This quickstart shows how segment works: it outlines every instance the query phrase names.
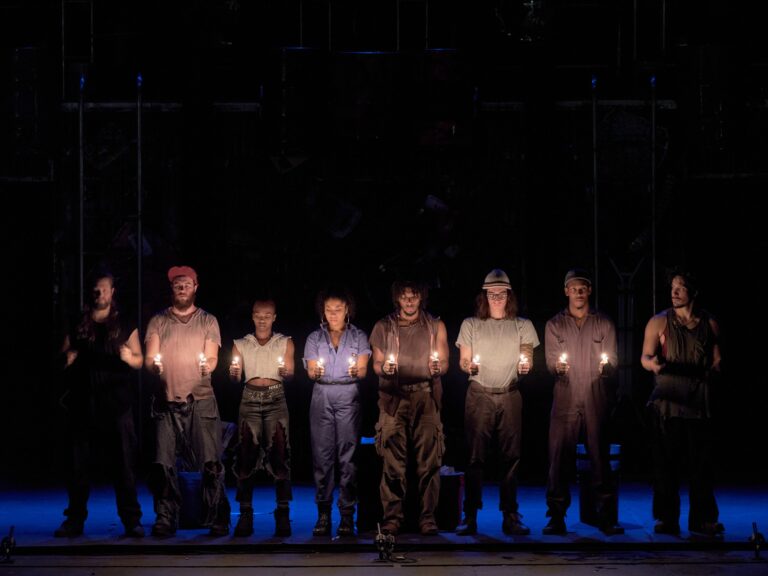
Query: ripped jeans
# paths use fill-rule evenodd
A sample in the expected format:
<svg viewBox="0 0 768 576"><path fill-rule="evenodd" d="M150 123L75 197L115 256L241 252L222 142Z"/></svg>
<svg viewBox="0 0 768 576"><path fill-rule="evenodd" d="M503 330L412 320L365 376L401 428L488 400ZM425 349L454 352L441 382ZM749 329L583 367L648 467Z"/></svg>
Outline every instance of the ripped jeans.
<svg viewBox="0 0 768 576"><path fill-rule="evenodd" d="M265 469L275 482L276 502L286 504L292 499L290 479L290 448L288 436L289 415L283 387L279 384L260 390L244 386L239 411L239 448L234 469L238 482L236 501L246 505L251 504L254 485L254 475L257 470Z"/></svg>

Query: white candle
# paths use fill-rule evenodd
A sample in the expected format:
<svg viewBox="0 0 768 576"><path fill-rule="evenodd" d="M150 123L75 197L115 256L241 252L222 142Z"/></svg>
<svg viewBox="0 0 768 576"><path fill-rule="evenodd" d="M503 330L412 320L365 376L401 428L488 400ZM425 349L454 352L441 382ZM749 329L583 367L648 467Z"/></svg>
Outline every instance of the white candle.
<svg viewBox="0 0 768 576"><path fill-rule="evenodd" d="M607 364L608 362L608 356L606 353L602 353L601 356L601 364Z"/></svg>
<svg viewBox="0 0 768 576"><path fill-rule="evenodd" d="M156 354L154 357L154 363L156 364L161 362L162 358L161 354Z"/></svg>
<svg viewBox="0 0 768 576"><path fill-rule="evenodd" d="M524 364L528 362L528 359L526 355L524 354L520 354L519 362Z"/></svg>
<svg viewBox="0 0 768 576"><path fill-rule="evenodd" d="M239 365L240 359L238 356L234 356L232 360L232 364L236 366Z"/></svg>
<svg viewBox="0 0 768 576"><path fill-rule="evenodd" d="M472 362L475 364L479 364L480 362L480 356L478 355L474 355L472 359Z"/></svg>
<svg viewBox="0 0 768 576"><path fill-rule="evenodd" d="M431 359L434 363L435 362L439 361L439 355L436 351L431 354Z"/></svg>
<svg viewBox="0 0 768 576"><path fill-rule="evenodd" d="M356 363L356 361L354 357L350 356L348 359L348 363L350 367L354 366Z"/></svg>
<svg viewBox="0 0 768 576"><path fill-rule="evenodd" d="M321 367L321 369L324 365L325 360L322 357L318 359L317 363L318 367Z"/></svg>
<svg viewBox="0 0 768 576"><path fill-rule="evenodd" d="M562 353L559 358L559 362L562 363L567 363L567 353Z"/></svg>
<svg viewBox="0 0 768 576"><path fill-rule="evenodd" d="M277 358L277 362L280 367L283 367L285 363L284 364L284 359L282 356L278 356Z"/></svg>
<svg viewBox="0 0 768 576"><path fill-rule="evenodd" d="M200 364L204 364L206 361L206 357L204 353L200 353L199 356L199 360Z"/></svg>

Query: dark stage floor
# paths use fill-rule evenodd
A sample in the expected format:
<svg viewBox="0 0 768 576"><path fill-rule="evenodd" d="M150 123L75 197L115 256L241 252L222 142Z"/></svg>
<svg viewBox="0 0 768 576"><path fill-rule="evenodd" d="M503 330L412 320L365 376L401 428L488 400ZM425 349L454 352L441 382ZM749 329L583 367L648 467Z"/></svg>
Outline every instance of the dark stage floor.
<svg viewBox="0 0 768 576"><path fill-rule="evenodd" d="M643 483L624 483L620 491L620 522L626 530L624 535L607 537L593 527L579 522L578 486L573 489L574 502L568 520L568 535L561 537L540 535L546 520L543 486L522 486L519 495L521 511L532 532L528 537L503 536L496 487L488 486L485 491L485 508L479 513L479 536L463 538L445 530L430 538L408 533L397 536L394 555L405 554L407 566L429 567L442 575L464 573L493 574L514 566L517 571L578 574L610 569L634 575L653 570L656 576L667 574L768 574L768 552L757 559L750 543L753 521L761 532L768 533L768 486L727 485L716 492L726 533L715 540L686 533L687 515L681 517L682 534L678 537L653 534L650 488ZM72 539L53 538L52 532L61 522L66 499L63 487L48 489L5 488L0 495L0 535L6 535L11 524L15 526L16 547L12 564L0 564L0 574L142 574L209 573L212 567L227 568L226 574L252 573L256 570L296 574L303 570L333 574L395 564L374 562L378 557L370 531L348 539L315 538L310 534L316 518L312 487L296 486L291 513L293 536L283 539L273 538L273 490L265 485L255 493L255 535L249 538L209 538L204 530L180 530L174 538L160 540L148 536L142 539L121 538L122 527L116 515L113 494L109 487L98 487L93 491L85 535ZM154 518L151 497L143 486L139 497L145 512L144 524L148 531ZM232 524L237 522L235 503Z"/></svg>

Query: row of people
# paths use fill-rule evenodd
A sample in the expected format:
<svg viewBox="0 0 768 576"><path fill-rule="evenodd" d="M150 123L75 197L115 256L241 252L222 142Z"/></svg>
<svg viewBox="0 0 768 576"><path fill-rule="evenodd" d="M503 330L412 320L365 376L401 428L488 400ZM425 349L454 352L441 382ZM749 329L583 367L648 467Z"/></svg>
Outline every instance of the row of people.
<svg viewBox="0 0 768 576"><path fill-rule="evenodd" d="M177 457L201 472L205 523L214 537L230 533L230 508L224 484L219 414L210 378L218 363L221 339L217 318L195 305L198 277L189 266L174 266L168 272L173 304L151 319L145 334L146 354L142 352L137 328L118 311L114 297L114 279L105 274L95 282L92 303L64 345L65 364L73 382L68 399L72 424L72 470L66 519L54 535L71 537L82 534L87 512L90 455L94 428L113 439L110 451L118 511L128 536L144 536L135 478L136 440L131 409L130 371L145 366L159 376L165 392L152 400L157 451L149 478L156 516L152 534L161 538L176 533L182 499L178 480ZM444 441L440 414L443 376L448 371L449 349L445 324L426 311L426 287L407 281L392 284L393 312L377 322L369 337L351 322L356 306L345 289L330 289L319 294L316 305L322 326L307 337L303 357L304 368L314 383L309 415L318 516L313 535L330 535L335 477L339 475L337 535L353 536L357 488L354 455L358 443L361 411L358 384L366 375L370 359L378 379L379 407L375 444L384 465L379 489L383 511L382 531L396 535L403 525L407 462L415 461L419 500L418 530L424 535L437 534L436 516ZM642 366L655 374L656 383L649 405L654 425L654 513L656 533L679 533L679 449L687 444L694 459L688 529L713 534L723 531L713 493L709 441L708 387L713 373L719 370L718 324L695 306L695 279L683 271L672 276L672 308L650 319L644 338ZM529 534L518 511L516 474L520 460L522 398L517 384L533 368L533 350L541 344L531 320L520 317L509 278L502 270L493 270L485 279L476 300L476 314L462 323L457 340L460 368L469 375L464 422L467 456L464 517L456 532L465 536L477 533L477 511L482 508L482 475L495 444L500 467L500 506L504 534ZM615 477L610 473L605 427L609 405L608 379L617 367L616 332L612 319L590 307L591 279L584 270L570 270L562 283L568 305L545 324L545 355L547 368L555 377L549 435L549 470L546 493L548 522L543 534L566 534L565 516L570 505L569 476L575 462L576 444L582 436L591 462L592 481L600 529L609 535L624 533L617 521ZM273 300L258 300L252 307L254 332L234 341L228 374L233 381L244 382L238 421L239 444L235 467L240 515L233 534L246 537L254 532L252 498L256 471L264 468L275 481L275 536L290 536L289 504L291 500L289 418L283 383L295 374L295 347L290 337L273 331L277 310Z"/></svg>

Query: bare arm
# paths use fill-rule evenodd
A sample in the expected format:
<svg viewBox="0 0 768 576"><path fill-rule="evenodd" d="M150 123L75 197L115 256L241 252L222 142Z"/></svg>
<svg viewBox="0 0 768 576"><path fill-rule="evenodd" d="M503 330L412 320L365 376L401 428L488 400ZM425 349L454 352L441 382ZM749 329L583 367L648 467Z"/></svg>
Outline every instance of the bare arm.
<svg viewBox="0 0 768 576"><path fill-rule="evenodd" d="M287 339L284 359L284 367L280 367L280 373L283 378L289 380L293 378L295 371L295 346L292 339Z"/></svg>
<svg viewBox="0 0 768 576"><path fill-rule="evenodd" d="M122 360L132 368L137 370L140 369L144 362L144 358L142 354L140 340L139 342L138 330L134 329L131 333L127 341L120 347L120 356Z"/></svg>
<svg viewBox="0 0 768 576"><path fill-rule="evenodd" d="M447 337L447 331L445 325L442 321L438 321L438 329L436 337L436 351L439 355L439 360L437 363L437 367L432 366L432 372L433 376L441 376L447 373L449 365L449 349Z"/></svg>
<svg viewBox="0 0 768 576"><path fill-rule="evenodd" d="M356 373L351 375L356 378L360 379L364 379L367 374L367 368L369 359L369 355L365 354L357 355L357 360L355 365Z"/></svg>
<svg viewBox="0 0 768 576"><path fill-rule="evenodd" d="M383 368L386 361L385 353L379 348L375 346L372 346L373 368L375 374L381 377L386 377L392 375L384 372Z"/></svg>
<svg viewBox="0 0 768 576"><path fill-rule="evenodd" d="M716 339L713 348L713 363L711 369L716 372L720 372L721 356L721 352L719 344L720 329L717 321L710 317L710 326Z"/></svg>
<svg viewBox="0 0 768 576"><path fill-rule="evenodd" d="M465 346L459 345L460 355L460 369L464 372L471 375L476 374L477 370L473 370L472 355L472 348L469 346Z"/></svg>
<svg viewBox="0 0 768 576"><path fill-rule="evenodd" d="M658 374L664 365L659 361L658 352L662 344L661 337L665 323L665 319L660 316L655 316L649 320L645 329L641 360L643 368L656 374Z"/></svg>
<svg viewBox="0 0 768 576"><path fill-rule="evenodd" d="M64 365L64 369L69 368L78 356L78 352L72 348L69 336L66 335L62 344L61 352L64 356L65 363Z"/></svg>
<svg viewBox="0 0 768 576"><path fill-rule="evenodd" d="M149 336L149 338L146 343L146 354L144 358L144 366L149 370L159 373L158 366L154 359L160 352L160 341L159 334L154 333Z"/></svg>
<svg viewBox="0 0 768 576"><path fill-rule="evenodd" d="M229 374L230 380L234 382L240 382L242 375L242 356L238 349L236 345L233 345L232 351L232 355L233 359L237 357L240 360L236 363L230 363Z"/></svg>

